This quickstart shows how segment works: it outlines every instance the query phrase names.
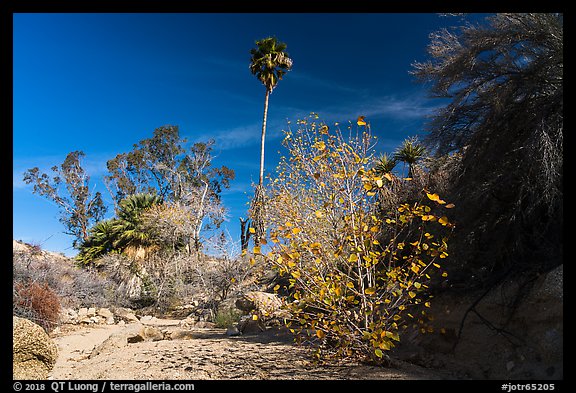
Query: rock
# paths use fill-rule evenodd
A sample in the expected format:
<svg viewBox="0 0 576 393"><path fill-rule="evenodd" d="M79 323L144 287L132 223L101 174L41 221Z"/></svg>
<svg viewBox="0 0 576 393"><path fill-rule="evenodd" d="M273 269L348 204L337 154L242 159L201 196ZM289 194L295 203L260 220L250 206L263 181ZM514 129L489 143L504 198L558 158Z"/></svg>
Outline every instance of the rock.
<svg viewBox="0 0 576 393"><path fill-rule="evenodd" d="M77 315L78 313L78 319L81 319L87 316L88 316L88 308L87 308L84 307L79 309Z"/></svg>
<svg viewBox="0 0 576 393"><path fill-rule="evenodd" d="M143 326L137 333L129 335L127 338L127 343L135 343L145 341L159 341L164 339L164 335L161 331L154 327L150 326Z"/></svg>
<svg viewBox="0 0 576 393"><path fill-rule="evenodd" d="M93 307L91 307L87 309L87 316L92 317L96 316L96 309Z"/></svg>
<svg viewBox="0 0 576 393"><path fill-rule="evenodd" d="M53 368L58 356L58 350L56 345L41 326L27 319L14 316L13 319L13 379L29 379L42 380L47 379L49 373Z"/></svg>
<svg viewBox="0 0 576 393"><path fill-rule="evenodd" d="M119 307L114 310L114 312L115 316L124 321L127 323L132 323L139 322L139 320L136 316L131 309L123 308L124 307Z"/></svg>
<svg viewBox="0 0 576 393"><path fill-rule="evenodd" d="M237 328L243 335L256 334L265 331L265 327L264 323L260 318L256 319L253 319L253 316L249 315L247 316L242 316L238 323Z"/></svg>
<svg viewBox="0 0 576 393"><path fill-rule="evenodd" d="M238 336L242 334L239 330L237 326L231 326L227 328L226 333L227 336Z"/></svg>
<svg viewBox="0 0 576 393"><path fill-rule="evenodd" d="M190 330L181 329L177 329L173 331L168 335L169 339L173 340L184 339L195 339L194 332Z"/></svg>
<svg viewBox="0 0 576 393"><path fill-rule="evenodd" d="M114 316L111 310L107 308L99 308L96 313L96 315L103 317L105 319L107 319Z"/></svg>
<svg viewBox="0 0 576 393"><path fill-rule="evenodd" d="M282 302L280 298L275 294L258 291L251 291L238 298L235 303L236 307L242 311L249 313L254 313L258 314L260 318L269 319L276 317L282 317L285 313L281 310Z"/></svg>
<svg viewBox="0 0 576 393"><path fill-rule="evenodd" d="M74 324L78 322L78 313L72 308L66 308L61 310L60 315L60 322L64 324Z"/></svg>

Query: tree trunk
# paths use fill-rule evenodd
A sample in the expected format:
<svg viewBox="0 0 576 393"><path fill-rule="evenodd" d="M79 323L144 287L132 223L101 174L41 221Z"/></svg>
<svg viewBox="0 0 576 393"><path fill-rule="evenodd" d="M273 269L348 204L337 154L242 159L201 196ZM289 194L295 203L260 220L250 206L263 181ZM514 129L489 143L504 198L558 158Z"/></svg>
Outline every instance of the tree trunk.
<svg viewBox="0 0 576 393"><path fill-rule="evenodd" d="M245 219L245 220L241 217L240 216L240 221L241 231L240 235L241 237L241 251L243 251L247 250L251 234L249 230L250 226L247 227L248 221L249 223L249 218Z"/></svg>
<svg viewBox="0 0 576 393"><path fill-rule="evenodd" d="M267 118L268 106L270 90L266 89L263 118L261 138L261 143L260 164L259 181L259 185L263 185L264 169L264 162L265 140L266 128Z"/></svg>

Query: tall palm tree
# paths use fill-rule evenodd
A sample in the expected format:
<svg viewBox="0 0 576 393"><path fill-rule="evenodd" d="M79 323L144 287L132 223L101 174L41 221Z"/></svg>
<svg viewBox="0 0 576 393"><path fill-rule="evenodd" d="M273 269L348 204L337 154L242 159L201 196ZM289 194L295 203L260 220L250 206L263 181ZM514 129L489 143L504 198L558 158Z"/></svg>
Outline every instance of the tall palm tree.
<svg viewBox="0 0 576 393"><path fill-rule="evenodd" d="M408 164L408 178L413 178L413 166L419 161L424 158L426 154L426 150L425 146L418 141L417 137L412 137L404 140L402 144L394 153L394 159L401 161Z"/></svg>
<svg viewBox="0 0 576 393"><path fill-rule="evenodd" d="M273 90L286 73L291 70L293 62L286 51L287 45L279 41L274 37L269 37L256 41L257 48L251 49L251 61L249 66L251 73L257 77L266 88L265 95L264 111L262 128L261 141L260 169L259 178L259 185L263 184L264 162L264 147L269 97Z"/></svg>
<svg viewBox="0 0 576 393"><path fill-rule="evenodd" d="M251 56L250 69L251 73L259 79L266 88L265 95L264 109L261 138L260 165L259 182L256 188L252 206L252 219L256 233L254 239L256 244L259 244L264 232L263 213L264 205L264 192L263 188L264 168L264 158L266 127L268 110L269 96L278 83L283 77L291 69L293 62L286 51L286 44L278 41L274 36L255 41L257 47L250 50Z"/></svg>

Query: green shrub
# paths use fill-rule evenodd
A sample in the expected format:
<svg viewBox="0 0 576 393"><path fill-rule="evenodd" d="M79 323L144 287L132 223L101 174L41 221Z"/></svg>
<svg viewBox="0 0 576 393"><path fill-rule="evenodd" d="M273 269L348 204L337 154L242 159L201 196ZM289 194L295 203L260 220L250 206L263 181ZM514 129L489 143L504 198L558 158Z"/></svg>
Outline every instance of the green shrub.
<svg viewBox="0 0 576 393"><path fill-rule="evenodd" d="M239 320L242 314L240 311L232 308L220 309L215 316L214 321L216 327L221 328L226 328L236 324Z"/></svg>

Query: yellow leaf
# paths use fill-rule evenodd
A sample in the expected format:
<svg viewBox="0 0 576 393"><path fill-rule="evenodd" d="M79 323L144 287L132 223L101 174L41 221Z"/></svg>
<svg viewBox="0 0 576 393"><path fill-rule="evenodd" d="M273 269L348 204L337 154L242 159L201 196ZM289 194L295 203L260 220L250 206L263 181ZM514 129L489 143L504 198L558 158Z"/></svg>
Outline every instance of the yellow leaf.
<svg viewBox="0 0 576 393"><path fill-rule="evenodd" d="M446 205L445 208L446 208L450 209L455 207L456 206L452 203L450 203Z"/></svg>
<svg viewBox="0 0 576 393"><path fill-rule="evenodd" d="M366 124L365 120L365 116L359 116L357 120L357 124L360 126L365 126Z"/></svg>
<svg viewBox="0 0 576 393"><path fill-rule="evenodd" d="M411 267L411 269L413 272L418 274L420 269L420 267L418 265L414 264Z"/></svg>
<svg viewBox="0 0 576 393"><path fill-rule="evenodd" d="M348 259L349 262L354 262L358 261L358 256L355 254L350 254L349 258Z"/></svg>
<svg viewBox="0 0 576 393"><path fill-rule="evenodd" d="M391 174L389 173L385 173L383 176L390 181L394 180L393 179Z"/></svg>
<svg viewBox="0 0 576 393"><path fill-rule="evenodd" d="M295 271L290 274L296 279L300 278L301 276L301 275L300 271Z"/></svg>
<svg viewBox="0 0 576 393"><path fill-rule="evenodd" d="M430 302L425 302L424 305L429 308L430 306Z"/></svg>
<svg viewBox="0 0 576 393"><path fill-rule="evenodd" d="M254 314L253 313L252 320L256 321L257 319L258 321L258 315Z"/></svg>
<svg viewBox="0 0 576 393"><path fill-rule="evenodd" d="M433 194L429 194L431 193L426 192L427 197L431 200L436 202L440 204L445 204L446 202L440 199L439 195L435 193Z"/></svg>
<svg viewBox="0 0 576 393"><path fill-rule="evenodd" d="M431 194L427 192L426 194L427 196L430 200L435 201L439 200L439 195L435 193L433 194Z"/></svg>
<svg viewBox="0 0 576 393"><path fill-rule="evenodd" d="M273 289L274 291L278 291L280 289L280 285L278 284L276 285L275 285Z"/></svg>
<svg viewBox="0 0 576 393"><path fill-rule="evenodd" d="M322 218L324 214L323 213L323 212L319 210L315 212L315 216L318 218Z"/></svg>
<svg viewBox="0 0 576 393"><path fill-rule="evenodd" d="M324 332L320 330L316 330L316 333L317 337L321 339L325 337L325 333Z"/></svg>
<svg viewBox="0 0 576 393"><path fill-rule="evenodd" d="M372 287L368 287L370 288L366 288L364 292L365 294L370 295L374 294L376 292L376 288Z"/></svg>
<svg viewBox="0 0 576 393"><path fill-rule="evenodd" d="M416 295L416 293L412 291L409 291L408 293L411 298L414 298Z"/></svg>
<svg viewBox="0 0 576 393"><path fill-rule="evenodd" d="M421 287L421 283L417 282L415 282L414 285L415 288L419 289Z"/></svg>
<svg viewBox="0 0 576 393"><path fill-rule="evenodd" d="M354 284L351 282L349 282L345 285L349 288L352 289L354 288Z"/></svg>
<svg viewBox="0 0 576 393"><path fill-rule="evenodd" d="M297 234L301 232L301 229L296 227L292 229L292 233L295 234Z"/></svg>
<svg viewBox="0 0 576 393"><path fill-rule="evenodd" d="M255 229L252 227L250 227L249 230L250 233L255 234Z"/></svg>
<svg viewBox="0 0 576 393"><path fill-rule="evenodd" d="M446 277L449 275L445 272L443 272L442 275L442 277Z"/></svg>
<svg viewBox="0 0 576 393"><path fill-rule="evenodd" d="M380 341L379 348L386 350L390 350L390 342L388 341L382 341L381 343Z"/></svg>
<svg viewBox="0 0 576 393"><path fill-rule="evenodd" d="M383 356L383 353L381 349L379 348L378 347L375 351L375 355L380 358L384 357Z"/></svg>
<svg viewBox="0 0 576 393"><path fill-rule="evenodd" d="M261 248L260 246L256 246L255 248L254 246L253 253L256 254L261 254Z"/></svg>
<svg viewBox="0 0 576 393"><path fill-rule="evenodd" d="M367 183L364 184L364 190L365 188L368 192L369 191L373 188L372 185L373 184Z"/></svg>
<svg viewBox="0 0 576 393"><path fill-rule="evenodd" d="M441 224L445 226L446 225L449 223L448 218L445 216L444 216L440 218L439 217L438 222Z"/></svg>

